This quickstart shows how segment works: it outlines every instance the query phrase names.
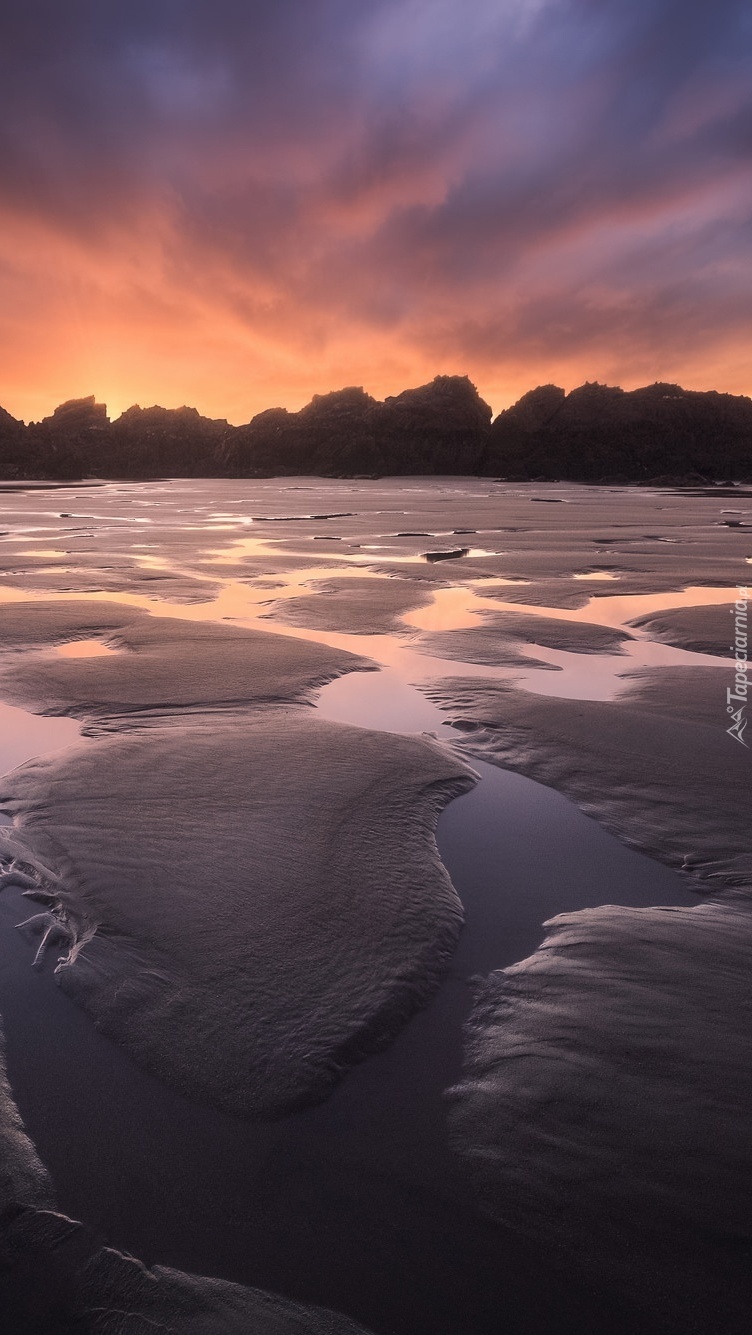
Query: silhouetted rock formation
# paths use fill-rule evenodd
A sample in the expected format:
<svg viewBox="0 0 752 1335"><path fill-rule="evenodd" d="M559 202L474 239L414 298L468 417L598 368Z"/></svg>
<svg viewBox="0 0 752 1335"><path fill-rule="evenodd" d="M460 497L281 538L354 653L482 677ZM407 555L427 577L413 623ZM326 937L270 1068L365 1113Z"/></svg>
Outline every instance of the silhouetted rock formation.
<svg viewBox="0 0 752 1335"><path fill-rule="evenodd" d="M0 473L7 478L47 478L59 480L76 480L88 471L88 461L98 445L106 443L109 422L105 405L96 403L93 395L85 398L70 400L58 406L52 415L28 426L16 422L10 441L7 441L0 421Z"/></svg>
<svg viewBox="0 0 752 1335"><path fill-rule="evenodd" d="M217 473L214 457L218 444L230 428L225 419L209 419L200 415L194 407L167 409L157 406L144 409L136 404L125 411L110 427L103 459L92 460L91 471L100 473L109 471L123 477L198 476Z"/></svg>
<svg viewBox="0 0 752 1335"><path fill-rule="evenodd" d="M0 441L10 438L14 434L23 430L23 423L15 418L4 408L0 407Z"/></svg>
<svg viewBox="0 0 752 1335"><path fill-rule="evenodd" d="M227 436L218 455L223 470L234 476L311 473L320 475L473 473L478 470L490 428L491 412L467 377L437 377L429 384L377 402L360 387L317 396L297 414L274 408L259 414L248 425Z"/></svg>
<svg viewBox="0 0 752 1335"><path fill-rule="evenodd" d="M0 476L11 478L18 476L29 476L22 471L26 462L27 450L26 435L27 429L22 422L16 419L4 409L0 407Z"/></svg>
<svg viewBox="0 0 752 1335"><path fill-rule="evenodd" d="M480 397L468 377L439 376L429 384L385 400L380 417L380 445L388 473L474 473L479 469L490 430L492 410Z"/></svg>
<svg viewBox="0 0 752 1335"><path fill-rule="evenodd" d="M515 424L522 433L529 434L544 426L561 408L567 396L563 389L552 384L548 384L529 391L514 405L503 414L508 425Z"/></svg>
<svg viewBox="0 0 752 1335"><path fill-rule="evenodd" d="M752 477L752 400L744 396L687 391L676 385L659 383L629 392L596 383L587 383L567 395L555 386L544 386L528 394L494 421L484 468L512 479L543 479L560 478L585 481L697 481Z"/></svg>
<svg viewBox="0 0 752 1335"><path fill-rule="evenodd" d="M218 454L221 470L235 476L314 473L329 474L376 471L378 467L372 412L380 405L361 388L352 387L324 395L315 395L311 402L295 414L281 408L269 409L255 416L249 424L227 434Z"/></svg>
<svg viewBox="0 0 752 1335"><path fill-rule="evenodd" d="M42 422L26 426L0 408L0 478L73 479L91 475L141 479L163 476L266 476L305 474L336 476L455 474L499 475L510 480L651 481L678 483L752 479L752 400L744 396L682 390L680 386L660 383L630 392L590 382L569 393L551 384L533 389L491 423L491 410L466 376L438 376L430 383L379 402L357 386L318 396L297 413L274 407L257 414L247 426L231 427L225 420L204 418L193 408L131 407L112 423L94 397L68 401Z"/></svg>
<svg viewBox="0 0 752 1335"><path fill-rule="evenodd" d="M50 432L63 432L80 436L85 439L91 432L104 429L109 423L106 406L95 401L95 395L69 400L58 406L51 415L38 424Z"/></svg>
<svg viewBox="0 0 752 1335"><path fill-rule="evenodd" d="M185 407L177 409L131 407L112 423L104 407L93 396L64 403L42 422L26 427L5 413L0 418L0 477L25 478L79 479L83 476L113 476L140 479L169 475L216 475L218 470L215 456L219 443L231 429L225 419L217 421L200 416L196 409Z"/></svg>

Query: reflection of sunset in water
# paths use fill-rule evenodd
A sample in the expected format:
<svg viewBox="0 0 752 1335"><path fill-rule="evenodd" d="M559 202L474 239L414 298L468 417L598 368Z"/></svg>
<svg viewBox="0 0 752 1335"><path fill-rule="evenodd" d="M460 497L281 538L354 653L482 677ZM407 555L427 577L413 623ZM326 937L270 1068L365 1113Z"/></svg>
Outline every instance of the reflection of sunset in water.
<svg viewBox="0 0 752 1335"><path fill-rule="evenodd" d="M36 715L0 702L0 774L4 774L39 755L65 747L75 742L80 735L80 725L72 718Z"/></svg>
<svg viewBox="0 0 752 1335"><path fill-rule="evenodd" d="M422 586L433 597L430 604L403 614L404 630L389 634L361 635L292 626L273 618L274 603L315 593L312 581L353 577L385 578L354 563L349 569L323 566L264 576L248 582L235 579L221 581L217 595L204 602L173 602L140 593L28 593L7 587L0 590L0 601L57 600L106 601L143 609L157 616L199 621L231 621L237 625L299 639L312 640L355 653L397 673L402 681L420 681L443 676L500 677L515 681L535 693L586 699L609 699L627 687L622 674L640 666L720 665L724 660L658 643L637 632L635 639L625 643L623 655L598 655L570 652L519 642L519 648L534 658L543 659L559 670L481 665L424 654L415 647L417 632L446 631L483 627L485 616L506 612L617 627L645 613L681 606L732 603L736 589L696 586L681 591L593 598L581 609L549 608L479 597L470 586ZM116 652L97 640L63 643L55 652L66 658L102 657ZM158 558L159 568L178 574L181 570L165 558ZM216 584L216 578L192 573L192 577Z"/></svg>
<svg viewBox="0 0 752 1335"><path fill-rule="evenodd" d="M490 604L490 600L481 600L477 598L463 586L455 586L448 588L439 588L433 591L433 602L429 605L405 613L403 619L409 626L419 629L434 631L439 631L479 626L480 622L477 613L470 610L470 604L476 606Z"/></svg>
<svg viewBox="0 0 752 1335"><path fill-rule="evenodd" d="M56 647L55 653L61 657L74 659L102 657L115 655L118 651L105 645L100 639L70 641Z"/></svg>
<svg viewBox="0 0 752 1335"><path fill-rule="evenodd" d="M737 596L736 588L706 586L690 586L682 590L662 593L598 597L593 598L579 613L579 618L600 624L619 625L651 612L683 607L724 604L733 602Z"/></svg>
<svg viewBox="0 0 752 1335"><path fill-rule="evenodd" d="M580 608L549 607L508 600L506 589L532 588L529 579L492 574L463 557L437 563L429 578L423 554L462 541L463 532L503 532L489 527L489 506L508 506L513 520L527 497L521 487L497 498L475 493L476 483L457 481L450 493L443 483L406 487L392 481L378 484L376 501L352 495L358 489L349 482L302 486L271 480L228 483L220 481L150 485L106 484L97 493L96 515L76 512L76 499L59 501L60 513L29 502L26 512L6 511L5 525L22 520L4 539L23 543L15 559L63 557L62 544L74 540L70 520L86 520L92 528L74 535L95 545L79 558L81 565L64 568L82 591L39 587L58 567L6 568L0 601L108 601L163 617L229 623L291 638L313 640L362 655L406 682L449 676L489 676L515 680L536 693L606 699L624 689L623 673L639 666L713 664L722 660L663 645L637 630L620 655L575 653L512 642L521 651L551 667L478 665L419 652L424 634L484 629L493 656L493 620L502 614L619 627L646 613L687 606L732 603L735 588L694 584L679 591L604 594L605 582L650 581L650 573L586 568L577 527L570 559L564 542L558 575L539 576L542 589L601 588ZM334 600L350 579L382 581L403 574L408 587L428 597L427 604L401 614L390 633L366 635L288 625L277 614L284 602L317 594ZM504 531L505 555L538 559L552 532L536 518L535 531L520 522ZM67 659L103 657L116 652L99 638L63 643L53 651ZM152 507L148 544L143 529L121 514L126 494L130 504ZM585 508L576 521L581 526L592 513L590 494L572 489L572 499ZM386 509L382 489L411 506L410 510ZM459 535L447 525L449 503L463 525ZM656 551L656 580L665 578L662 563L664 547ZM474 524L466 506L487 506ZM106 571L115 588L96 590ZM322 513L337 510L328 534ZM495 555L487 548L469 548L472 556ZM580 569L567 570L567 559L575 560ZM296 620L306 616L302 606L295 611ZM297 507L320 516L307 518Z"/></svg>

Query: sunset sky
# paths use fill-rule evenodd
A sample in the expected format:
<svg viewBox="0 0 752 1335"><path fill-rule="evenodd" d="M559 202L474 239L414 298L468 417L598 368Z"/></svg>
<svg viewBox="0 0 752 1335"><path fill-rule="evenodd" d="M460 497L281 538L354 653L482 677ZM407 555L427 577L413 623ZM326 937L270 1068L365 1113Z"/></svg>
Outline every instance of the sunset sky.
<svg viewBox="0 0 752 1335"><path fill-rule="evenodd" d="M443 373L468 373L497 411L537 383L555 381L569 389L589 378L631 387L661 379L742 393L752 392L752 184L752 9L740 0L272 0L29 0L4 6L0 18L0 403L19 418L38 419L65 398L96 392L115 416L131 403L197 406L201 412L240 423L267 406L299 407L314 394L356 383L380 398Z"/></svg>

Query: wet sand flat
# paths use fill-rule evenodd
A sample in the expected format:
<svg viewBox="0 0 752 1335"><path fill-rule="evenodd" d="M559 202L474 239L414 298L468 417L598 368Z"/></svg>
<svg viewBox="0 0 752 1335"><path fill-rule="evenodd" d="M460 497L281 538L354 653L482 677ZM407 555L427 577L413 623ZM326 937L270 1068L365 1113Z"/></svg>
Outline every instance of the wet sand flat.
<svg viewBox="0 0 752 1335"><path fill-rule="evenodd" d="M76 1309L83 1265L104 1305L181 1329L328 1329L411 1334L683 1331L706 1319L721 1288L728 1332L745 1304L745 1277L721 1234L748 1236L743 1208L716 1203L748 1167L739 1111L747 1092L738 1050L746 1004L743 932L749 883L747 752L726 734L725 691L732 667L707 625L728 614L749 569L746 533L723 522L728 495L685 495L654 489L518 486L455 478L367 482L303 479L122 484L7 492L0 509L0 700L81 732L37 742L24 754L39 757L3 778L4 868L30 879L3 892L0 978L8 1039L9 1091L74 1225L67 1300ZM7 1231L17 1304L48 1268L58 1226L30 1213ZM672 1123L691 1147L692 1170L667 1169ZM506 1078L517 1023L526 1055L519 1086ZM546 1211L577 1216L553 1247ZM83 1053L97 1077L83 1090L71 1075ZM641 1239L650 1217L666 1225L660 1247ZM665 635L659 617L686 621L694 636ZM18 1239L37 1237L21 1282ZM610 1200L619 1201L619 1228L601 1228ZM566 794L622 842L594 826L553 789ZM524 983L518 1025L509 970ZM637 1117L658 1098L666 1124ZM150 1276L119 1253L126 1248L155 1268ZM703 1124L683 1117L692 1101L708 1111ZM55 1116L51 1070L68 1112ZM37 912L43 920L14 934L13 923ZM682 869L681 879L626 844ZM504 1127L525 1127L518 1154ZM52 931L36 971L30 965L48 927ZM88 1171L83 1124L98 1167ZM546 938L543 920L569 914ZM118 1105L143 1133L119 1124Z"/></svg>

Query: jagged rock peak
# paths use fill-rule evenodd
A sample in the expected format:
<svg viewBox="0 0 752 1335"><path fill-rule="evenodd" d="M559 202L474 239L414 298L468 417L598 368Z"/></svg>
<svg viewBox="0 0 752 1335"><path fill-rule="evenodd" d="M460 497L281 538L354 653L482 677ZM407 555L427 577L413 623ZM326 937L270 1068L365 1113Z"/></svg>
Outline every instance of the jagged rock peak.
<svg viewBox="0 0 752 1335"><path fill-rule="evenodd" d="M20 428L24 425L22 421L13 417L7 410L0 406L0 429L13 429Z"/></svg>
<svg viewBox="0 0 752 1335"><path fill-rule="evenodd" d="M325 416L342 416L352 414L361 415L369 411L377 405L377 401L361 387L348 387L324 394L316 394L307 405L300 410L300 417Z"/></svg>
<svg viewBox="0 0 752 1335"><path fill-rule="evenodd" d="M405 405L426 407L433 404L439 409L451 404L463 409L470 407L477 409L490 422L492 410L480 397L476 387L467 375L437 375L432 381L413 389L408 389L395 396L387 397L384 402L385 407Z"/></svg>
<svg viewBox="0 0 752 1335"><path fill-rule="evenodd" d="M117 420L117 424L141 426L149 424L160 425L173 422L188 425L197 425L203 423L209 423L228 426L226 419L214 419L203 417L196 408L184 405L175 409L154 405L144 409L139 404L134 404L123 412Z"/></svg>
<svg viewBox="0 0 752 1335"><path fill-rule="evenodd" d="M90 426L94 427L107 425L109 421L106 404L97 403L93 394L85 397L68 400L57 406L52 415L43 419L43 425L49 425L57 427L76 426Z"/></svg>

